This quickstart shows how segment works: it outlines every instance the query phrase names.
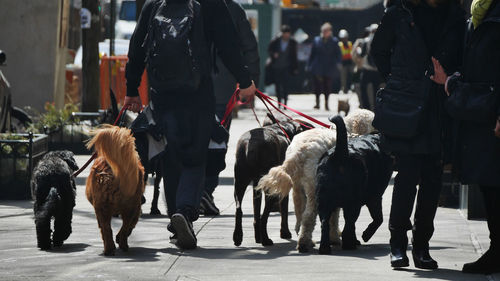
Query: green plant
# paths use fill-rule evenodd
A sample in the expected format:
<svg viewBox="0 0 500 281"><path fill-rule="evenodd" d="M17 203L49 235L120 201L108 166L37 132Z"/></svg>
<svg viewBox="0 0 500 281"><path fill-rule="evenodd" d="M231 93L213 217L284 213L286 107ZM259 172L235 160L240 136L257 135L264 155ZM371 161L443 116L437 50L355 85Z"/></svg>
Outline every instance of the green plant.
<svg viewBox="0 0 500 281"><path fill-rule="evenodd" d="M48 101L45 105L46 112L33 119L35 119L33 123L28 129L34 133L48 133L58 131L64 127L64 125L75 124L80 121L76 118L72 118L72 113L78 111L78 105L73 104L69 103L64 105L64 108L59 110L55 108L54 103L48 103Z"/></svg>

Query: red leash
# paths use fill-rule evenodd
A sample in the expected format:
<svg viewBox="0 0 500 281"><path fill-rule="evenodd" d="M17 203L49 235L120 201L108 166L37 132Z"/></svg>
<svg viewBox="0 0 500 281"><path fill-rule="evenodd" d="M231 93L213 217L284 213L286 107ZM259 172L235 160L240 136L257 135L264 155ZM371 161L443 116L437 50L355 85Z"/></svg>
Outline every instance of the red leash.
<svg viewBox="0 0 500 281"><path fill-rule="evenodd" d="M75 177L75 178L84 171L97 156L97 154L98 153L94 152L89 160L77 171L73 173L73 177ZM128 106L123 106L116 119L113 125L116 125L125 111L128 109Z"/></svg>

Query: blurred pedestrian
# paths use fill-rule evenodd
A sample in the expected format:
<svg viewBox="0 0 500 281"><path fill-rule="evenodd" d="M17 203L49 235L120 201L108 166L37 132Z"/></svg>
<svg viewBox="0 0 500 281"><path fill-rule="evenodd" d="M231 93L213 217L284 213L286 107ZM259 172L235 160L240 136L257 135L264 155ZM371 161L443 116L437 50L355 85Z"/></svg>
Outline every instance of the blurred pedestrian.
<svg viewBox="0 0 500 281"><path fill-rule="evenodd" d="M241 5L232 0L225 0L230 14L233 20L237 32L241 51L245 65L247 65L252 80L258 85L260 70L260 61L257 41L251 27L245 12ZM201 201L200 208L200 212L207 216L219 215L219 210L214 202L213 192L219 183L219 174L225 167L225 157L227 150L227 141L222 138L219 144L214 140L210 141L207 159L207 166L205 184L205 189ZM228 68L223 64L222 59L218 56L216 62L218 72L213 75L214 83L214 89L216 101L216 113L218 120L222 120L228 102L236 88L237 82L236 78L232 75ZM216 132L224 129L218 128ZM228 125L227 130L230 130Z"/></svg>
<svg viewBox="0 0 500 281"><path fill-rule="evenodd" d="M338 36L340 40L339 45L341 52L342 56L341 77L341 89L344 93L348 93L351 88L354 65L352 58L353 43L349 40L349 33L344 29L340 29Z"/></svg>
<svg viewBox="0 0 500 281"><path fill-rule="evenodd" d="M429 254L429 243L434 231L434 221L442 184L444 141L442 137L444 129L443 87L431 81L427 75L432 69L431 56L437 57L449 71L454 72L460 65L465 24L464 12L457 2L453 0L391 0L371 44L371 53L379 70L388 82L377 98L374 125L383 135L382 144L385 150L392 153L395 157L398 173L395 179L389 223L391 254L391 266L396 268L410 266L406 252L408 244L407 230L413 229L412 246L412 254L415 266L419 268L430 269L438 269L438 264ZM417 199L413 227L410 218L417 195Z"/></svg>
<svg viewBox="0 0 500 281"><path fill-rule="evenodd" d="M472 18L466 35L464 60L461 73L448 76L440 62L434 59L435 74L433 78L436 83L444 84L448 97L445 105L449 113L458 121L458 131L455 137L455 154L454 169L460 176L460 180L462 184L478 185L483 195L483 199L487 215L487 222L490 233L490 247L477 261L465 264L462 271L466 273L491 274L500 272L500 54L498 50L500 39L500 0L474 0L471 7Z"/></svg>
<svg viewBox="0 0 500 281"><path fill-rule="evenodd" d="M339 81L333 81L336 80L340 80L339 70L342 56L340 51L338 39L333 36L331 24L327 22L321 26L321 32L320 36L315 37L313 43L309 60L308 59L307 69L313 76L314 81L313 82L314 90L316 97L316 103L314 107L315 109L319 109L320 105L320 96L323 92L325 96L325 109L329 110L328 102L329 94L332 93L334 83L340 84Z"/></svg>
<svg viewBox="0 0 500 281"><path fill-rule="evenodd" d="M360 71L360 91L359 96L360 108L374 110L374 105L372 101L374 101L374 96L376 92L380 87L383 82L383 78L378 71L373 58L370 52L373 37L378 27L378 24L373 24L366 28L368 36L357 42L353 49L353 57L360 62L360 66L358 66L358 71ZM371 90L368 88L371 84Z"/></svg>
<svg viewBox="0 0 500 281"><path fill-rule="evenodd" d="M297 41L291 37L291 28L287 25L283 25L281 28L281 34L272 40L268 48L268 52L271 59L271 64L272 74L275 85L277 99L286 105L290 91L292 82L292 76L298 74Z"/></svg>

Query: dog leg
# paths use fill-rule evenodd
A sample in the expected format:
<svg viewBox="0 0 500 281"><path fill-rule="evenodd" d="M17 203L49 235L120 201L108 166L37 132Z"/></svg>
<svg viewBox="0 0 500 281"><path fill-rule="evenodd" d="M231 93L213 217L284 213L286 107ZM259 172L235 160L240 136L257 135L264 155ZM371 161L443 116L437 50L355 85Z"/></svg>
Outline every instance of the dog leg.
<svg viewBox="0 0 500 281"><path fill-rule="evenodd" d="M123 222L122 226L119 232L116 237L116 241L119 245L119 248L124 251L128 251L129 248L128 243L128 238L130 235L133 229L137 223L141 212L140 205L137 209L125 214L121 213Z"/></svg>
<svg viewBox="0 0 500 281"><path fill-rule="evenodd" d="M317 211L316 202L314 194L310 194L307 198L306 207L302 218L297 249L302 253L310 251L314 247L314 243L312 240L312 233L314 229L316 223L316 219ZM314 189L311 188L312 193L314 193Z"/></svg>
<svg viewBox="0 0 500 281"><path fill-rule="evenodd" d="M280 237L283 239L291 239L292 236L289 229L288 222L288 214L289 196L285 196L280 202L281 225L280 233Z"/></svg>
<svg viewBox="0 0 500 281"><path fill-rule="evenodd" d="M111 219L112 215L109 210L98 210L101 208L95 207L95 211L98 222L99 227L101 231L101 234L104 245L104 252L103 252L105 256L111 256L115 254L116 247L113 238L111 226Z"/></svg>
<svg viewBox="0 0 500 281"><path fill-rule="evenodd" d="M242 226L242 217L243 215L241 206L244 195L247 187L251 180L245 177L244 176L244 172L239 171L235 166L235 185L234 196L236 204L235 224L235 228L233 234L233 241L235 246L240 246L242 242L243 237Z"/></svg>
<svg viewBox="0 0 500 281"><path fill-rule="evenodd" d="M158 200L160 193L160 184L162 177L161 173L157 171L155 174L154 187L154 193L152 202L151 206L150 215L161 215L161 213L159 209L158 208Z"/></svg>
<svg viewBox="0 0 500 281"><path fill-rule="evenodd" d="M254 233L255 241L256 243L260 243L262 242L261 229L262 225L261 218L261 213L260 215L261 210L262 196L263 192L255 189L256 185L258 184L258 180L254 180L253 183L253 202L254 220L253 224L254 228Z"/></svg>
<svg viewBox="0 0 500 281"><path fill-rule="evenodd" d="M297 235L299 234L302 217L305 210L305 203L307 199L305 195L305 194L301 188L294 188L293 191L293 195L294 207L296 219L295 231Z"/></svg>
<svg viewBox="0 0 500 281"><path fill-rule="evenodd" d="M37 240L37 246L42 250L49 250L51 247L51 231L52 233L50 226L51 222L51 218L50 217L46 218L47 217L39 218L39 214L35 214L36 218L35 222L36 226Z"/></svg>
<svg viewBox="0 0 500 281"><path fill-rule="evenodd" d="M329 224L330 228L329 236L331 245L340 245L341 243L341 236L339 228L339 218L340 208L338 208L333 211L331 215Z"/></svg>
<svg viewBox="0 0 500 281"><path fill-rule="evenodd" d="M334 226L330 224L330 219L335 216L335 214L331 212L327 212L323 215L320 211L321 231L321 239L319 251L319 254L330 254L331 252L330 239L330 228Z"/></svg>
<svg viewBox="0 0 500 281"><path fill-rule="evenodd" d="M277 197L273 197L268 195L265 195L265 205L263 213L261 219L261 231L262 245L265 246L271 246L274 244L272 240L268 237L267 228L267 224L270 212L272 207L277 199Z"/></svg>
<svg viewBox="0 0 500 281"><path fill-rule="evenodd" d="M355 224L359 216L360 212L361 206L351 206L343 208L345 223L344 229L342 233L342 250L352 250L356 249L358 244L360 244L356 237L355 228Z"/></svg>
<svg viewBox="0 0 500 281"><path fill-rule="evenodd" d="M62 247L63 243L70 235L72 231L71 223L72 219L73 203L69 202L70 203L62 208L62 212L55 216L54 224L53 245L56 247Z"/></svg>
<svg viewBox="0 0 500 281"><path fill-rule="evenodd" d="M364 242L365 242L369 241L383 222L382 202L382 198L381 197L373 200L367 203L367 206L370 213L370 215L373 220L368 226L364 232L363 231L362 238Z"/></svg>

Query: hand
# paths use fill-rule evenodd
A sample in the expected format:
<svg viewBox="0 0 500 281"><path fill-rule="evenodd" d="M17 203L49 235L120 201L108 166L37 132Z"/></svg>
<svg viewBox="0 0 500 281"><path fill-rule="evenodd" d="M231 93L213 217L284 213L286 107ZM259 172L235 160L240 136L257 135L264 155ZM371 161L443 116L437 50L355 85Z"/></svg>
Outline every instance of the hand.
<svg viewBox="0 0 500 281"><path fill-rule="evenodd" d="M497 119L495 130L495 136L498 138L500 138L500 119Z"/></svg>
<svg viewBox="0 0 500 281"><path fill-rule="evenodd" d="M448 77L443 68L438 60L433 57L432 56L432 61L434 68L434 75L430 76L430 79L436 83L440 85L444 85L445 84Z"/></svg>
<svg viewBox="0 0 500 281"><path fill-rule="evenodd" d="M241 101L243 102L250 101L252 100L254 96L256 91L256 87L253 81L252 82L252 83L248 88L244 89L240 89L239 96Z"/></svg>
<svg viewBox="0 0 500 281"><path fill-rule="evenodd" d="M279 56L279 53L274 53L273 56L276 60Z"/></svg>
<svg viewBox="0 0 500 281"><path fill-rule="evenodd" d="M133 112L137 112L136 113L140 111L142 107L142 103L140 97L140 96L131 97L127 96L126 95L124 102L124 106L128 106L130 108L127 108Z"/></svg>

